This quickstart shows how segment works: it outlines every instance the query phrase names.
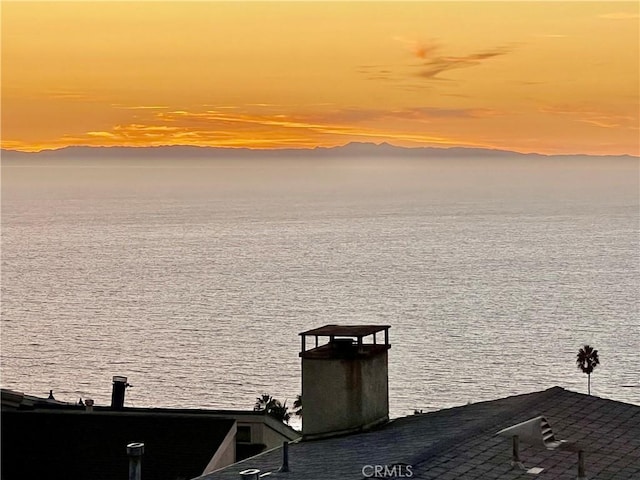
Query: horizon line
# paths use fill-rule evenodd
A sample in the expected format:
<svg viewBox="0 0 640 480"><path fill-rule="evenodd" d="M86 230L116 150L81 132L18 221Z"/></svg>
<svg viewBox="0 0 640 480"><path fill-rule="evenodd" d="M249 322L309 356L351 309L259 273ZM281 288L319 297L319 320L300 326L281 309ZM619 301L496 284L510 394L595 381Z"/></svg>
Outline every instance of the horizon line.
<svg viewBox="0 0 640 480"><path fill-rule="evenodd" d="M320 145L312 146L293 147L254 148L247 146L223 146L180 144L148 145L68 145L55 148L45 148L38 150L26 150L1 147L2 152L34 155L58 152L67 149L81 148L96 149L106 149L121 148L141 150L148 149L177 148L188 148L235 151L243 150L257 153L261 152L290 151L294 150L305 151L327 150L343 148L353 145L364 145L376 147L386 146L404 150L450 150L454 149L475 150L481 150L493 152L513 153L519 155L534 155L548 157L578 156L601 157L628 157L640 159L640 154L632 154L628 153L616 154L570 153L543 153L535 151L522 151L498 148L465 146L409 146L395 145L387 141L379 142L368 142L353 141L340 145L324 146Z"/></svg>

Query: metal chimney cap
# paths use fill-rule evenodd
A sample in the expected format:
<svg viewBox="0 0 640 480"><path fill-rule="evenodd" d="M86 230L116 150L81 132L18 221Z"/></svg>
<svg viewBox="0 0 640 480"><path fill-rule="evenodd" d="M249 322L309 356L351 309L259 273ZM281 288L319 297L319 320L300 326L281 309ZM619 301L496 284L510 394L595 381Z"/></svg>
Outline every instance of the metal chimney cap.
<svg viewBox="0 0 640 480"><path fill-rule="evenodd" d="M127 454L130 456L140 456L144 454L144 443L136 442L127 445Z"/></svg>
<svg viewBox="0 0 640 480"><path fill-rule="evenodd" d="M121 376L113 376L112 379L113 382L123 383L127 383L127 377Z"/></svg>

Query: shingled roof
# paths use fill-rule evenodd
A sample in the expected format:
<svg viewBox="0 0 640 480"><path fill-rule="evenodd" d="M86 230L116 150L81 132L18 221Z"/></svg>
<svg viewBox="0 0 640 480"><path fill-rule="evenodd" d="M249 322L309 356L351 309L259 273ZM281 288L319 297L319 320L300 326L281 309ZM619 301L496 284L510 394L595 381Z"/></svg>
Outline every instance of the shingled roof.
<svg viewBox="0 0 640 480"><path fill-rule="evenodd" d="M494 435L500 430L538 416L544 416L552 427L557 438L571 441L585 452L587 477L591 479L624 480L640 479L640 406L581 394L555 387L544 391L399 418L374 431L323 440L295 442L289 446L289 473L278 472L282 462L281 447L201 477L197 480L238 480L240 471L252 468L272 474L265 478L296 480L336 480L363 479L372 469L362 470L365 465L411 465L412 479L467 480L509 480L539 478L543 480L574 480L577 476L578 453L570 450L548 450L521 442L520 457L527 470L511 467L511 438ZM527 473L533 466L543 470L539 474Z"/></svg>

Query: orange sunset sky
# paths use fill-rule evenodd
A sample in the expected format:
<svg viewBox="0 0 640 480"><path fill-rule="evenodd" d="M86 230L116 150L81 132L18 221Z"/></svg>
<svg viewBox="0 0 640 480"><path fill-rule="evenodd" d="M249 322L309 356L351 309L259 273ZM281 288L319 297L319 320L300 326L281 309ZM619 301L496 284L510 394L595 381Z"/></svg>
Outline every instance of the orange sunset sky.
<svg viewBox="0 0 640 480"><path fill-rule="evenodd" d="M75 145L190 145L262 148L303 148L342 145L352 141L385 142L403 146L475 146L544 153L639 154L639 2L242 2L33 2L2 1L2 148L31 151Z"/></svg>

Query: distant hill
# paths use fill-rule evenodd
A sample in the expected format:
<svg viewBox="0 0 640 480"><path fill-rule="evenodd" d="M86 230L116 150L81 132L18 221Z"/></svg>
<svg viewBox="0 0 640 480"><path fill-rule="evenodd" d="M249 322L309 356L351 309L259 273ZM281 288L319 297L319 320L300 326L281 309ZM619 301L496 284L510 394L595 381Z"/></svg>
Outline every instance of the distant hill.
<svg viewBox="0 0 640 480"><path fill-rule="evenodd" d="M309 149L259 149L187 146L127 147L102 147L74 146L38 152L23 152L1 149L2 160L39 159L60 159L71 160L78 159L91 160L126 159L174 159L187 158L191 159L222 158L275 158L279 159L292 158L375 158L383 157L406 158L465 158L469 159L474 158L496 159L501 158L548 158L552 157L573 158L639 158L630 155L610 156L575 155L545 155L534 153L522 153L505 150L461 147L442 148L434 147L400 147L385 143L378 144L359 142L352 142L343 146L331 147L317 147Z"/></svg>

